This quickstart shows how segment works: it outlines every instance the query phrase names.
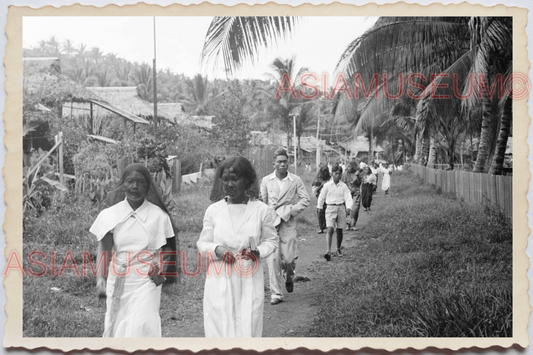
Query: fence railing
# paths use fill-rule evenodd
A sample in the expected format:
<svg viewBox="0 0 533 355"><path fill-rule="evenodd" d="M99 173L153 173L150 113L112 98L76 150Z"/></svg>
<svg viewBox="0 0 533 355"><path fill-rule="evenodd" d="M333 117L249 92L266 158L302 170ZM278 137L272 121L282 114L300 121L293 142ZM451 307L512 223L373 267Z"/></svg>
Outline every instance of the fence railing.
<svg viewBox="0 0 533 355"><path fill-rule="evenodd" d="M433 185L440 188L444 192L453 194L458 198L462 198L466 202L480 204L488 204L498 208L507 218L512 218L512 176L498 176L487 174L475 173L457 170L449 171L430 168L423 166L412 164L411 167L413 173L423 179L425 183Z"/></svg>

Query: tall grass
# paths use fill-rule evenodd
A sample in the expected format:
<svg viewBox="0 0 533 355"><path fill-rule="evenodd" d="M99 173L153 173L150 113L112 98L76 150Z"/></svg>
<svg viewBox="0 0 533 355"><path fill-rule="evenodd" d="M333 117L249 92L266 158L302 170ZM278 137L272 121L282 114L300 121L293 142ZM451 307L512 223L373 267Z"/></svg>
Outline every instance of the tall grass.
<svg viewBox="0 0 533 355"><path fill-rule="evenodd" d="M322 269L324 286L316 297L321 300L318 313L306 336L321 337L512 337L512 227L506 219L482 206L467 205L438 193L432 187L423 185L410 174L394 174L394 186L391 198L382 198L366 225L359 231L357 247L348 248L342 261L328 264Z"/></svg>
<svg viewBox="0 0 533 355"><path fill-rule="evenodd" d="M23 281L23 335L29 337L100 337L103 332L105 309L105 302L100 302L95 293L95 280L90 270L83 276L84 250L89 254L85 261L87 268L90 260L96 268L96 240L88 231L100 210L98 205L83 197L69 199L61 206L44 212L41 216L29 215L23 219L23 265L26 271L29 267L35 273L43 272L43 268L28 261L28 256L35 251L43 254L34 254L33 259L46 265L47 272L38 277L27 274ZM171 216L178 229L178 237L180 249L187 254L187 270L193 271L197 268L196 243L202 227L203 216L209 203L210 181L202 180L197 184L190 186L185 185L179 195L174 197L170 207ZM197 277L181 277L179 285L168 288L162 297L162 311L163 323L171 321L175 314L180 314L180 318L201 323L199 308L203 297L203 272ZM77 276L72 266L75 262L81 275ZM51 268L52 258L56 264L53 273ZM63 266L64 275L58 275ZM178 304L175 298L181 296L181 300ZM178 313L176 307L180 308Z"/></svg>

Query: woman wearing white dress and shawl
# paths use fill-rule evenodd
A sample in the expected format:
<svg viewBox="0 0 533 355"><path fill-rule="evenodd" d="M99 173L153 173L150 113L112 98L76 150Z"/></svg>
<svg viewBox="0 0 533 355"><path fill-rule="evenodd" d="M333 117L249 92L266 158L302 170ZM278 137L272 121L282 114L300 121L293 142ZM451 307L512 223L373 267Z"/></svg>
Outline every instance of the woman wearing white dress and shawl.
<svg viewBox="0 0 533 355"><path fill-rule="evenodd" d="M89 231L96 236L99 243L97 265L105 264L105 268L97 267L97 291L100 297L106 297L106 309L104 331L103 337L161 337L161 321L159 313L162 283L166 278L160 274L162 264L167 272L168 261L161 258L175 257L176 245L174 229L166 207L159 196L148 171L142 164L131 164L126 167L120 182L119 188L112 193L112 206L101 211Z"/></svg>
<svg viewBox="0 0 533 355"><path fill-rule="evenodd" d="M217 170L210 199L216 202L209 206L205 213L202 231L197 246L209 264L205 284L203 305L205 337L261 337L263 326L264 282L263 270L264 260L278 248L277 234L274 225L275 214L267 205L256 199L258 195L257 178L251 163L244 157L234 157L225 160Z"/></svg>

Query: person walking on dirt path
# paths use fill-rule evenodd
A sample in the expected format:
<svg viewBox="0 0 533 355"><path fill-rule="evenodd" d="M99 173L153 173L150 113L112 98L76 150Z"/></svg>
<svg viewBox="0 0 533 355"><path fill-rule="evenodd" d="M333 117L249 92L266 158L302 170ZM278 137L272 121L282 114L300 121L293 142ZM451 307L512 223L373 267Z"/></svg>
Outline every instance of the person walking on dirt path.
<svg viewBox="0 0 533 355"><path fill-rule="evenodd" d="M375 194L377 191L377 186L379 179L379 167L376 162L371 162L373 163L369 165L369 167L371 171L375 176L376 181L374 186L373 187L372 194Z"/></svg>
<svg viewBox="0 0 533 355"><path fill-rule="evenodd" d="M360 206L361 202L361 194L360 194L362 179L361 177L362 173L362 169L359 169L357 162L350 162L346 172L342 176L341 180L347 185L350 190L352 198L351 212L349 218L347 222L347 230L356 230L356 224L358 219Z"/></svg>
<svg viewBox="0 0 533 355"><path fill-rule="evenodd" d="M99 297L106 298L106 310L103 336L127 338L138 337L161 337L161 325L160 310L162 285L166 280L164 276L174 276L167 281L175 281L175 273L171 275L165 256L172 257L176 255L176 234L167 208L159 194L148 169L141 164L130 164L125 168L117 189L110 193L111 207L102 210L90 228L90 232L95 235L98 241L98 265L104 264L103 268L97 267L96 286ZM111 270L107 275L105 270Z"/></svg>
<svg viewBox="0 0 533 355"><path fill-rule="evenodd" d="M210 260L205 282L203 305L205 337L261 337L263 328L264 290L264 277L263 268L264 260L278 248L277 235L274 225L275 215L267 205L258 200L258 185L255 171L249 160L243 157L231 157L222 162L215 175L215 180L220 180L220 184L214 181L211 194L216 201L207 208L203 221L203 228L197 243L198 249L205 254L206 259Z"/></svg>
<svg viewBox="0 0 533 355"><path fill-rule="evenodd" d="M279 247L277 251L271 254L267 261L269 269L271 297L271 304L276 305L283 301L282 272L285 276L285 287L288 293L293 292L293 283L297 243L296 218L311 202L305 186L301 178L288 172L288 154L285 149L279 148L273 153L275 171L262 179L260 190L262 201L268 204L276 213L275 225L279 236Z"/></svg>
<svg viewBox="0 0 533 355"><path fill-rule="evenodd" d="M365 209L365 211L369 211L371 209L372 197L373 192L376 185L376 176L371 171L369 166L365 166L363 169L362 181L361 190L361 200L362 204Z"/></svg>
<svg viewBox="0 0 533 355"><path fill-rule="evenodd" d="M325 200L327 207L326 206L327 243L327 250L323 257L329 262L331 259L331 254L332 240L334 229L336 228L337 243L336 256L342 256L341 249L343 237L343 230L346 225L346 217L350 212L350 207L346 208L346 206L351 206L352 202L351 192L345 183L341 181L342 170L340 166L334 166L332 172L332 180L331 180L325 184L319 196L317 204L317 208L322 208Z"/></svg>
<svg viewBox="0 0 533 355"><path fill-rule="evenodd" d="M380 168L380 170L383 175L382 184L381 188L387 195L390 188L390 180L392 172L393 169L392 169L386 162L384 166Z"/></svg>
<svg viewBox="0 0 533 355"><path fill-rule="evenodd" d="M331 175L327 166L320 164L317 175L315 179L312 184L312 191L317 199L323 187L323 185L331 179ZM324 205L323 209L317 209L318 223L319 227L318 234L322 234L326 229L325 211L326 207L324 201Z"/></svg>

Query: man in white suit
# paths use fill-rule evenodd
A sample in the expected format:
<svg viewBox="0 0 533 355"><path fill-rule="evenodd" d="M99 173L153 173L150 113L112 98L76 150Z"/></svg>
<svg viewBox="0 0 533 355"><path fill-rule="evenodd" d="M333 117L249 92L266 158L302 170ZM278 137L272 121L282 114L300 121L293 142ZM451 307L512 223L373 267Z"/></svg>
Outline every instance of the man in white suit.
<svg viewBox="0 0 533 355"><path fill-rule="evenodd" d="M282 282L283 278L282 271L285 275L285 285L287 292L291 293L293 290L293 282L295 265L296 249L296 239L297 235L295 218L310 204L310 199L305 186L301 178L288 172L289 161L287 151L281 147L274 154L274 164L275 171L271 174L263 178L261 184L261 199L275 211L276 215L275 225L278 232L279 240L279 246L277 250L267 258L267 263L269 268L271 297L271 304L276 305L283 301L283 297Z"/></svg>

